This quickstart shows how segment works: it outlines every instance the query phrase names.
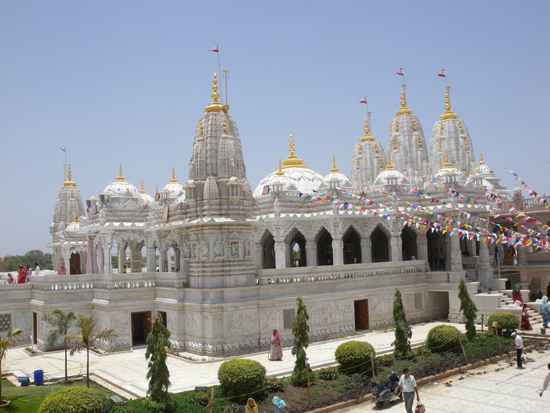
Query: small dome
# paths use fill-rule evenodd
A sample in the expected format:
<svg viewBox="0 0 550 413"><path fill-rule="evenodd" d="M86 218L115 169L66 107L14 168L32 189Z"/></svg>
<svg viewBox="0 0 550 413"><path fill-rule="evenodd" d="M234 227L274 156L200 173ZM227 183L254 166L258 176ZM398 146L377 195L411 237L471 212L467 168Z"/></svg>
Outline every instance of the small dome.
<svg viewBox="0 0 550 413"><path fill-rule="evenodd" d="M75 221L74 221L66 227L65 232L75 233L79 232L80 228L80 223Z"/></svg>
<svg viewBox="0 0 550 413"><path fill-rule="evenodd" d="M146 193L141 193L140 195L143 200L145 204L150 205L154 203L155 202L154 198L150 195Z"/></svg>
<svg viewBox="0 0 550 413"><path fill-rule="evenodd" d="M163 194L169 193L168 197L171 199L175 199L180 197L184 194L184 190L183 187L178 181L175 177L175 169L176 168L172 167L172 178L169 182L161 191L162 195Z"/></svg>
<svg viewBox="0 0 550 413"><path fill-rule="evenodd" d="M319 187L319 189L332 188L340 188L345 187L343 188L351 189L352 187L351 183L348 177L341 173L336 166L336 162L334 154L333 156L333 166L329 173L323 178L322 182Z"/></svg>
<svg viewBox="0 0 550 413"><path fill-rule="evenodd" d="M193 179L189 179L186 184L187 187L194 187L195 185L195 180Z"/></svg>
<svg viewBox="0 0 550 413"><path fill-rule="evenodd" d="M404 185L409 185L409 181L406 178L403 173L395 169L390 162L386 167L376 178L373 186L383 186L387 185L392 186L406 184Z"/></svg>
<svg viewBox="0 0 550 413"><path fill-rule="evenodd" d="M262 179L254 191L253 197L257 197L263 195L263 187L268 186L273 187L275 183L283 182L283 191L290 190L297 190L303 193L310 193L318 189L323 179L322 175L308 168L297 168L291 167L283 170L285 176L278 176L276 170Z"/></svg>
<svg viewBox="0 0 550 413"><path fill-rule="evenodd" d="M107 186L103 192L103 194L113 196L117 196L133 198L139 198L140 196L139 192L135 186L128 182L122 174L122 165L120 165L119 176L112 183Z"/></svg>
<svg viewBox="0 0 550 413"><path fill-rule="evenodd" d="M229 179L228 183L231 184L235 184L233 185L239 184L239 180L234 176L233 176Z"/></svg>

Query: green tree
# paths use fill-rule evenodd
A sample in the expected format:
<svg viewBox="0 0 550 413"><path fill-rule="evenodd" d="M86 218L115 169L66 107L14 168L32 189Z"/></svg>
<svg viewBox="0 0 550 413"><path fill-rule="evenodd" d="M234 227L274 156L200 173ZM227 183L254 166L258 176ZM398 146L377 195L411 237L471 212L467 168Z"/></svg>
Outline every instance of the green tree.
<svg viewBox="0 0 550 413"><path fill-rule="evenodd" d="M307 384L307 378L305 369L306 367L306 354L305 350L309 344L309 328L307 321L309 318L306 307L303 302L302 298L298 297L296 301L297 305L297 309L292 331L294 339L294 342L291 354L296 356L295 366L291 378L292 383L296 385L303 385Z"/></svg>
<svg viewBox="0 0 550 413"><path fill-rule="evenodd" d="M0 340L0 378L2 378L2 360L6 357L7 353L9 347L13 345L16 337L24 331L20 328L12 326L5 339ZM0 379L0 403L2 400L2 380Z"/></svg>
<svg viewBox="0 0 550 413"><path fill-rule="evenodd" d="M99 341L105 341L109 342L116 337L116 333L114 329L110 328L107 328L98 332L97 325L96 327L97 322L93 316L86 316L80 315L76 322L79 332L70 334L69 333L67 338L71 346L71 352L70 350L71 357L75 352L79 352L86 348L87 358L87 387L89 387L89 353L90 347L95 346L95 343Z"/></svg>
<svg viewBox="0 0 550 413"><path fill-rule="evenodd" d="M60 310L55 310L51 313L43 314L43 319L54 328L49 332L47 342L48 346L52 348L56 346L59 338L62 338L65 352L65 381L68 381L67 364L67 353L68 341L67 336L73 322L76 318L73 312L67 314Z"/></svg>
<svg viewBox="0 0 550 413"><path fill-rule="evenodd" d="M460 309L466 319L466 324L467 336L469 340L473 339L476 334L476 328L474 322L477 316L477 308L470 296L467 289L466 284L464 279L461 280L458 287L459 291L458 296L461 302Z"/></svg>
<svg viewBox="0 0 550 413"><path fill-rule="evenodd" d="M402 356L406 356L411 351L410 340L412 336L412 330L408 324L404 307L402 300L401 292L397 289L396 289L393 307L393 318L395 326L395 340L392 344L394 347L394 352L395 356L401 355Z"/></svg>
<svg viewBox="0 0 550 413"><path fill-rule="evenodd" d="M9 256L4 257L3 261L0 262L0 272L15 271L21 265L30 265L34 270L34 264L38 263L42 271L43 270L49 270L53 269L52 262L52 254L43 252L39 250L30 250L25 255Z"/></svg>
<svg viewBox="0 0 550 413"><path fill-rule="evenodd" d="M153 401L167 405L170 404L170 398L168 390L171 385L169 378L170 373L166 363L167 355L167 351L170 347L170 343L169 339L171 334L163 324L162 316L159 313L154 320L151 331L147 338L147 349L145 355L148 360L148 372L146 376L149 381L147 394Z"/></svg>

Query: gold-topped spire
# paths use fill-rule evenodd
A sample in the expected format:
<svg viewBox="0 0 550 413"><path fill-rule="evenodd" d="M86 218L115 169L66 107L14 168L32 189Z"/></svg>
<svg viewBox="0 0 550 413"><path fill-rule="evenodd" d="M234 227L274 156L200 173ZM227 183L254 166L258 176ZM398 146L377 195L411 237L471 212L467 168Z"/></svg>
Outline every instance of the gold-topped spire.
<svg viewBox="0 0 550 413"><path fill-rule="evenodd" d="M213 100L213 101L210 105L205 108L205 112L219 112L223 110L223 106L218 100L220 97L218 90L219 90L217 77L216 73L215 75L214 73L212 90L213 92L211 96Z"/></svg>
<svg viewBox="0 0 550 413"><path fill-rule="evenodd" d="M479 165L484 165L485 163L483 159L483 155L481 151L480 153L480 160Z"/></svg>
<svg viewBox="0 0 550 413"><path fill-rule="evenodd" d="M146 194L146 192L144 188L144 180L142 177L141 182L141 188L139 192L141 194Z"/></svg>
<svg viewBox="0 0 550 413"><path fill-rule="evenodd" d="M227 125L227 121L224 115L223 126L224 135L225 134L227 134L227 129L228 131Z"/></svg>
<svg viewBox="0 0 550 413"><path fill-rule="evenodd" d="M449 162L448 153L447 149L445 149L445 163L443 164L443 168L452 168L452 164Z"/></svg>
<svg viewBox="0 0 550 413"><path fill-rule="evenodd" d="M450 86L446 86L445 99L445 107L446 111L440 116L440 120L449 119L456 119L458 118L456 114L455 114L451 111L450 96L449 94Z"/></svg>
<svg viewBox="0 0 550 413"><path fill-rule="evenodd" d="M64 183L63 186L76 186L76 184L72 179L71 165L69 163L68 165L68 172L67 179Z"/></svg>
<svg viewBox="0 0 550 413"><path fill-rule="evenodd" d="M281 158L279 158L279 161L278 170L276 174L278 176L284 176L284 172L282 170L282 165Z"/></svg>
<svg viewBox="0 0 550 413"><path fill-rule="evenodd" d="M338 173L339 171L339 170L336 166L335 156L333 153L333 166L331 170L329 171L332 173Z"/></svg>
<svg viewBox="0 0 550 413"><path fill-rule="evenodd" d="M289 156L281 163L283 164L282 169L291 168L291 167L300 168L308 168L304 165L304 161L296 156L294 153L295 153L294 148L294 143L292 135L290 135L289 142Z"/></svg>
<svg viewBox="0 0 550 413"><path fill-rule="evenodd" d="M371 136L370 131L370 127L369 123L370 113L372 112L368 112L364 122L364 130L365 134L360 138L360 142L369 141L375 141L374 137Z"/></svg>
<svg viewBox="0 0 550 413"><path fill-rule="evenodd" d="M172 179L168 182L173 183L179 183L175 176L175 168L176 167L172 166Z"/></svg>
<svg viewBox="0 0 550 413"><path fill-rule="evenodd" d="M441 160L439 157L437 160L438 170L441 169Z"/></svg>
<svg viewBox="0 0 550 413"><path fill-rule="evenodd" d="M158 184L156 184L155 194L158 194L159 192L158 188Z"/></svg>
<svg viewBox="0 0 550 413"><path fill-rule="evenodd" d="M116 181L126 181L126 179L123 175L122 169L122 165L120 162L119 169L119 175L116 179Z"/></svg>
<svg viewBox="0 0 550 413"><path fill-rule="evenodd" d="M404 84L402 85L401 98L401 103L400 101L401 108L396 112L396 116L398 116L402 114L411 114L414 112L406 107L406 98L405 89L406 85Z"/></svg>
<svg viewBox="0 0 550 413"><path fill-rule="evenodd" d="M74 223L80 223L80 221L78 215L78 207L77 207L74 212Z"/></svg>
<svg viewBox="0 0 550 413"><path fill-rule="evenodd" d="M199 135L202 136L203 134L203 127L202 118L199 123Z"/></svg>
<svg viewBox="0 0 550 413"><path fill-rule="evenodd" d="M390 154L388 154L388 160L385 170L394 170L394 166L392 165L391 160Z"/></svg>

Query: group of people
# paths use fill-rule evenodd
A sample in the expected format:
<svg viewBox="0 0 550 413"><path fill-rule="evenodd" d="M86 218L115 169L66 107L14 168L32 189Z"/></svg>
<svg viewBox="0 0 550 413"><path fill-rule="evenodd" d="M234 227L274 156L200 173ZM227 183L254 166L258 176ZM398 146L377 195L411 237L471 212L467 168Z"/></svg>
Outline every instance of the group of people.
<svg viewBox="0 0 550 413"><path fill-rule="evenodd" d="M28 283L30 278L33 274L33 270L31 269L30 265L24 266L25 265L20 265L17 271L16 277L9 273L4 277L0 280L0 284L21 284ZM38 276L40 272L40 267L36 262L35 264L34 276Z"/></svg>
<svg viewBox="0 0 550 413"><path fill-rule="evenodd" d="M273 396L272 402L274 405L274 409L275 413L283 413L287 411L290 407L278 396ZM249 398L247 402L246 407L247 413L259 413L257 404L253 398Z"/></svg>
<svg viewBox="0 0 550 413"><path fill-rule="evenodd" d="M529 320L528 307L523 301L521 294L521 284L517 283L519 284L514 285L512 292L513 299L513 303L510 307L522 308L522 314L520 326L520 330L528 331L533 330ZM542 316L543 322L543 327L547 329L550 322L550 310L548 304L548 297L545 295L540 298L542 299L535 301L541 303L540 312ZM550 283L548 288L550 291Z"/></svg>

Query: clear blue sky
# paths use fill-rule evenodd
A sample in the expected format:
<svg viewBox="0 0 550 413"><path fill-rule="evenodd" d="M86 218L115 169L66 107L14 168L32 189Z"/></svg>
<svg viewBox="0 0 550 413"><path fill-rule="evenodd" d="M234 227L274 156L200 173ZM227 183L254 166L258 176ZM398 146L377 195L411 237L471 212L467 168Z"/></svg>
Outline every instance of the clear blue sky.
<svg viewBox="0 0 550 413"><path fill-rule="evenodd" d="M47 248L48 227L63 178L63 155L59 147L67 147L75 180L85 200L107 186L117 175L120 161L127 179L138 187L142 177L150 194L158 183L161 188L169 181L173 164L179 181L185 183L193 136L199 118L210 101L212 74L218 71L216 55L206 51L219 43L223 69L230 69L229 104L241 135L249 181L254 189L261 178L276 168L278 158L288 155L288 134L294 135L297 153L312 169L326 175L334 153L341 171L349 175L351 151L362 134L365 106L356 103L366 95L372 114L373 134L385 147L389 121L398 108L401 78L394 74L401 66L406 74L408 105L420 119L427 138L443 109L444 81L436 75L444 67L452 90L452 108L468 126L479 161L479 153L510 188L515 184L504 172L504 165L519 173L535 190L549 192L550 142L548 135L550 44L550 1L517 1L248 1L0 1L0 135L1 143L0 256Z"/></svg>

